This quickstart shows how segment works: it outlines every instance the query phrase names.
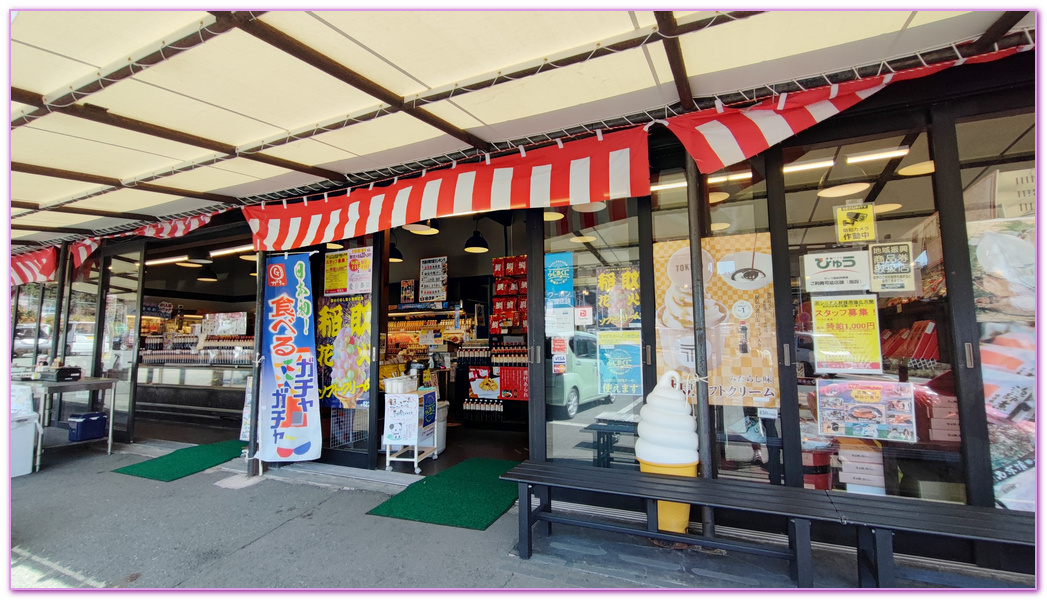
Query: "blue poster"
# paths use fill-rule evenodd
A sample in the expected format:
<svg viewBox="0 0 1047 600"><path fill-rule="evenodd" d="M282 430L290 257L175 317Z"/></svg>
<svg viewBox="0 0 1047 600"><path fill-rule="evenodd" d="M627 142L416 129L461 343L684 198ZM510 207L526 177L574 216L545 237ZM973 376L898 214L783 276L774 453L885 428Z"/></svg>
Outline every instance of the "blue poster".
<svg viewBox="0 0 1047 600"><path fill-rule="evenodd" d="M574 306L573 252L545 254L545 305L546 309L555 308L568 308Z"/></svg>
<svg viewBox="0 0 1047 600"><path fill-rule="evenodd" d="M642 368L640 334L640 330L626 330L622 331L597 331L598 351L599 385L601 394L639 396L643 394Z"/></svg>
<svg viewBox="0 0 1047 600"><path fill-rule="evenodd" d="M283 462L319 459L321 451L321 438L314 329L313 299L308 254L298 254L285 257L275 256L266 259L263 324L261 346L262 362L260 368L258 458L268 462Z"/></svg>

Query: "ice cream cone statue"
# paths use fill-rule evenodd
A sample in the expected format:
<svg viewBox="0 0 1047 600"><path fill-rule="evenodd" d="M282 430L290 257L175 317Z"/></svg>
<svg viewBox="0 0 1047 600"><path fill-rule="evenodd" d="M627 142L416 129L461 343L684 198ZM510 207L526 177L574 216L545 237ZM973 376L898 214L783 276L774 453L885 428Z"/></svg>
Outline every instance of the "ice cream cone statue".
<svg viewBox="0 0 1047 600"><path fill-rule="evenodd" d="M699 459L697 425L691 414L691 408L680 388L680 374L671 370L663 374L656 386L647 397L645 406L641 409L635 453L643 472L696 477ZM660 530L681 533L685 532L689 521L690 505L681 503L658 501L658 526Z"/></svg>

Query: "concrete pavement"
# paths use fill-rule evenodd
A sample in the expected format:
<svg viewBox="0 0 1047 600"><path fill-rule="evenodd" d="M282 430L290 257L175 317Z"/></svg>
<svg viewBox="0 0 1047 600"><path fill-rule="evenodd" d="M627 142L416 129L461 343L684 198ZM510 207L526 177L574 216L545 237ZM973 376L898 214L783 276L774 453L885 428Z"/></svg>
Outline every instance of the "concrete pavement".
<svg viewBox="0 0 1047 600"><path fill-rule="evenodd" d="M116 474L112 470L180 447L167 441L118 445L112 457L89 446L48 451L42 471L11 480L12 589L56 587L162 589L193 588L373 588L390 589L447 588L790 588L787 563L734 553L720 555L653 547L646 539L557 525L551 538L536 534L533 559L521 561L515 551L517 508L512 508L484 532L366 515L368 511L416 479L415 475L354 470L306 463L272 470L262 477L246 478L242 459L169 483ZM816 549L816 586L842 588L855 587L853 554L821 548ZM1032 577L998 578L999 585L1032 584ZM914 582L902 581L908 587L926 587Z"/></svg>

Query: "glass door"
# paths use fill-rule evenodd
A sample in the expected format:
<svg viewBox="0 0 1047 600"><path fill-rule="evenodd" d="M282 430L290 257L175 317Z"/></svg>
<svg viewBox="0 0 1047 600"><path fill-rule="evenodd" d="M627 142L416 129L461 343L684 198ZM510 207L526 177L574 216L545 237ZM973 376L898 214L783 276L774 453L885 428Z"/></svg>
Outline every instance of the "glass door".
<svg viewBox="0 0 1047 600"><path fill-rule="evenodd" d="M144 244L138 244L134 249L118 248L102 253L101 322L98 332L100 342L97 346L97 360L94 371L96 376L117 379L116 393L106 393L104 410L108 412L109 403L116 402L113 427L114 439L128 443L133 437L133 421L135 386L137 379L137 361L140 323L141 289L144 255Z"/></svg>

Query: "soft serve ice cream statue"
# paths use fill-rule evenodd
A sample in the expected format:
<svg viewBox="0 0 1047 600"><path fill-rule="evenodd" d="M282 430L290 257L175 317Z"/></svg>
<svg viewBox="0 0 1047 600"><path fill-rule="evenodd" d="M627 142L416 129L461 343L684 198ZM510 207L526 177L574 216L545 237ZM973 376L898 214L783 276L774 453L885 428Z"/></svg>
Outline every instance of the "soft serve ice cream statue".
<svg viewBox="0 0 1047 600"><path fill-rule="evenodd" d="M691 408L680 388L680 374L671 370L663 374L658 383L648 396L645 405L640 412L640 422L637 429L638 439L635 445L635 453L643 472L695 477L699 460L697 424L691 413ZM682 503L658 501L659 530L685 532L689 519L690 506Z"/></svg>

